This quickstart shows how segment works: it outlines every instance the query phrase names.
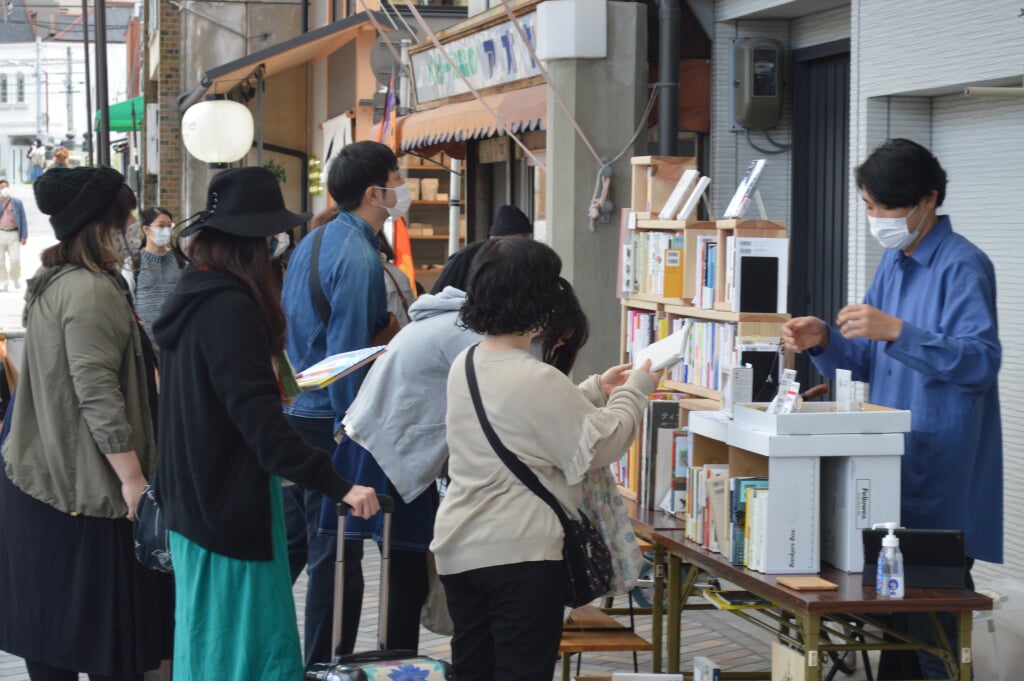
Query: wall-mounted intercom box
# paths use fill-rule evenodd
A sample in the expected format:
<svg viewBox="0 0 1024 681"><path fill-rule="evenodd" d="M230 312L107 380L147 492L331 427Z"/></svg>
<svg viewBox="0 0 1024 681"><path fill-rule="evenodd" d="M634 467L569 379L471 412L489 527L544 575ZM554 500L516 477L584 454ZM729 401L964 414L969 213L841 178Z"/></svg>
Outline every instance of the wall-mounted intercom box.
<svg viewBox="0 0 1024 681"><path fill-rule="evenodd" d="M782 114L782 85L783 49L777 41L764 38L733 39L730 55L730 79L731 87L729 103L731 130L765 130L776 126Z"/></svg>

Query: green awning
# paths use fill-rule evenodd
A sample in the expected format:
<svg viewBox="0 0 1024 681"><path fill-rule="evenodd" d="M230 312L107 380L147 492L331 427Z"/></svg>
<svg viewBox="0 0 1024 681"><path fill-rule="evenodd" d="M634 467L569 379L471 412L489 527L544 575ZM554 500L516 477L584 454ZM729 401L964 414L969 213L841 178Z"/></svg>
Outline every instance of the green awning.
<svg viewBox="0 0 1024 681"><path fill-rule="evenodd" d="M132 99L112 104L109 108L110 126L110 131L116 131L120 132L136 130L141 131L144 118L144 103L142 95ZM100 126L101 111L97 110L95 117L96 126Z"/></svg>

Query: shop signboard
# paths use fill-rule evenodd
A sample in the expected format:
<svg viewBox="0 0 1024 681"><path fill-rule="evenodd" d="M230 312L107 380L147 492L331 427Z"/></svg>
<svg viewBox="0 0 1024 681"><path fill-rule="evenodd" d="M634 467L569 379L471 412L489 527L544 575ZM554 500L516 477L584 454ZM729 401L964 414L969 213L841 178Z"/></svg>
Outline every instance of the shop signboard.
<svg viewBox="0 0 1024 681"><path fill-rule="evenodd" d="M507 21L441 45L457 68L457 72L442 52L435 47L411 55L417 100L420 104L470 92L463 75L477 91L541 75L539 66L532 58L528 46L524 44L516 27ZM531 46L536 47L536 11L517 17Z"/></svg>

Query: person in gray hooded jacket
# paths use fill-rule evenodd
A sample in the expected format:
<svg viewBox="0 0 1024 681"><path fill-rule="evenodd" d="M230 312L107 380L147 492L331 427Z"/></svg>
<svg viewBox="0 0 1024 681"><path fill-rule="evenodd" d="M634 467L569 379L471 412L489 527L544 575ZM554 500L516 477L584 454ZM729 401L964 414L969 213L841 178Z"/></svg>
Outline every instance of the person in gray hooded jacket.
<svg viewBox="0 0 1024 681"><path fill-rule="evenodd" d="M378 468L374 488L397 498L393 523L388 630L388 647L415 650L418 646L420 611L428 594L427 548L432 538L434 520L439 501L434 483L448 457L445 422L447 377L452 361L465 349L482 339L480 335L458 325L459 312L467 296L462 290L449 286L439 293L420 296L409 308L410 322L389 342L388 349L374 364L343 420L346 435L370 452ZM379 540L380 527L373 532Z"/></svg>

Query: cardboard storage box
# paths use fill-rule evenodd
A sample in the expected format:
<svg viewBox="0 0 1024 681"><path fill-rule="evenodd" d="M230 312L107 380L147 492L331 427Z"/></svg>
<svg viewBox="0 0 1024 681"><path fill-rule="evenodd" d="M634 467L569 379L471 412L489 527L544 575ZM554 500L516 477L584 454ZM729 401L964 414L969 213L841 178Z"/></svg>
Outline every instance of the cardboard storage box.
<svg viewBox="0 0 1024 681"><path fill-rule="evenodd" d="M422 178L420 182L420 193L422 200L432 201L436 199L439 187L439 178Z"/></svg>
<svg viewBox="0 0 1024 681"><path fill-rule="evenodd" d="M901 456L854 456L821 459L821 557L824 562L847 572L861 572L864 564L862 530L871 528L874 523L889 522L900 522Z"/></svg>
<svg viewBox="0 0 1024 681"><path fill-rule="evenodd" d="M754 429L778 435L801 435L879 433L898 433L909 432L911 427L911 411L893 409L863 402L858 405L855 411L838 412L834 402L806 402L800 413L780 414L768 414L765 410L768 404L762 403L737 404L734 408L735 423Z"/></svg>

